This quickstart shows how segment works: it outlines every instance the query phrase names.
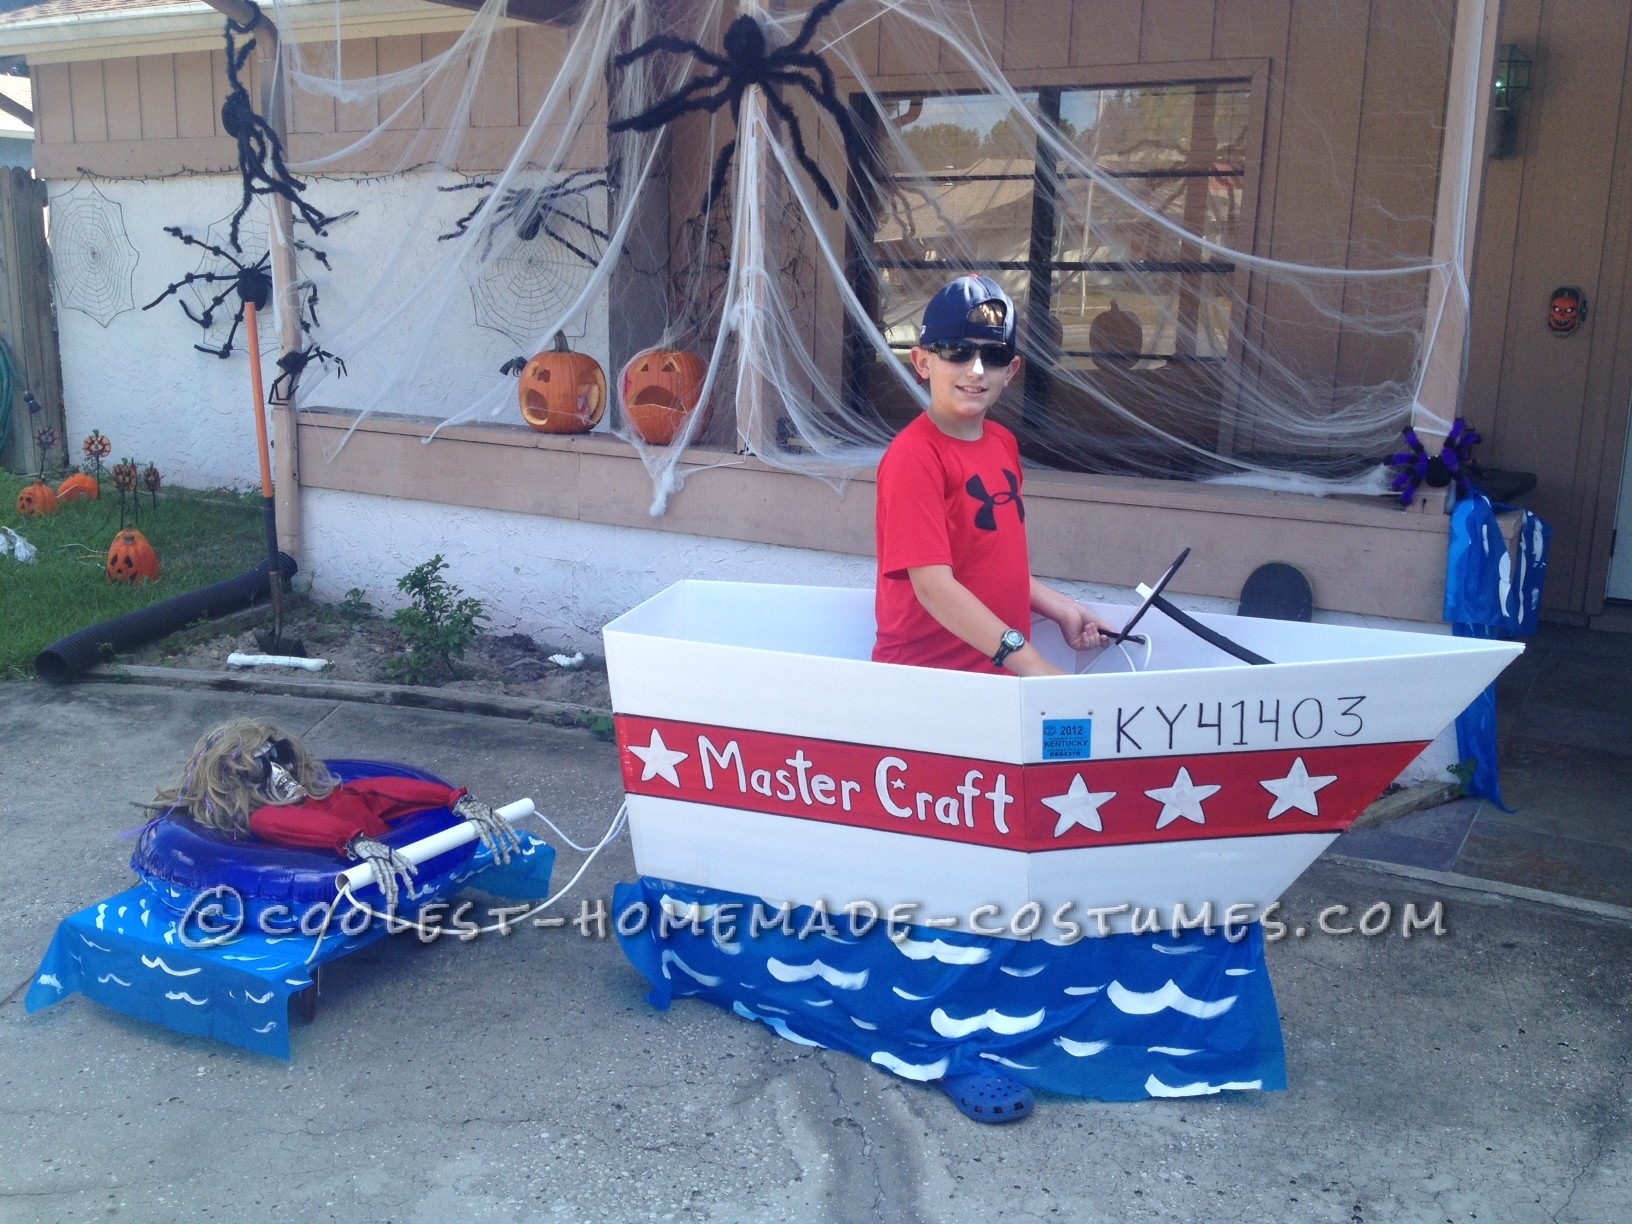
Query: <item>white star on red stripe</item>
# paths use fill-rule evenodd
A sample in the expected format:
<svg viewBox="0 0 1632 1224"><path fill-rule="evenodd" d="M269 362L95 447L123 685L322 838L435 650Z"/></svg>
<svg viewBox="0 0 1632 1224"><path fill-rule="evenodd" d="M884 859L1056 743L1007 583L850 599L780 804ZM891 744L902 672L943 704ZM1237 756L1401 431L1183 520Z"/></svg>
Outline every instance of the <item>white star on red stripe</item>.
<svg viewBox="0 0 1632 1224"><path fill-rule="evenodd" d="M1310 777L1301 755L1294 762L1285 778L1260 781L1260 785L1275 796L1275 802L1268 813L1268 819L1274 819L1285 812L1295 808L1312 816L1319 816L1316 793L1336 780L1336 775Z"/></svg>
<svg viewBox="0 0 1632 1224"><path fill-rule="evenodd" d="M1201 803L1222 789L1219 785L1195 785L1186 768L1180 767L1174 782L1170 787L1147 790L1144 794L1164 805L1155 827L1159 830L1181 817L1198 824L1206 823Z"/></svg>
<svg viewBox="0 0 1632 1224"><path fill-rule="evenodd" d="M1096 832L1104 831L1099 808L1115 796L1117 792L1090 792L1080 773L1074 775L1066 794L1041 799L1042 803L1059 815L1054 831L1054 837L1058 838L1071 828L1080 825Z"/></svg>
<svg viewBox="0 0 1632 1224"><path fill-rule="evenodd" d="M643 762L643 770L640 781L645 782L659 776L677 788L682 786L676 766L689 757L687 753L669 749L663 740L660 731L653 728L650 742L646 747L629 744L629 751Z"/></svg>

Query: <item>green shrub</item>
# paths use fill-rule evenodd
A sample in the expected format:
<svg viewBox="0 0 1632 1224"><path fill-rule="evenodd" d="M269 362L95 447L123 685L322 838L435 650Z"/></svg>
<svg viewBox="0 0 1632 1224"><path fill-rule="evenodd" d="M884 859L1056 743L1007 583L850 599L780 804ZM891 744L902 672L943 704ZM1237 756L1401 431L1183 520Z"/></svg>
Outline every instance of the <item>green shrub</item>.
<svg viewBox="0 0 1632 1224"><path fill-rule="evenodd" d="M441 554L411 570L397 582L397 589L410 597L411 604L393 614L392 619L405 640L408 653L385 664L389 673L406 684L423 684L440 672L456 676L456 666L479 633L478 622L490 620L481 601L463 595L462 588L448 582L441 574L448 566Z"/></svg>

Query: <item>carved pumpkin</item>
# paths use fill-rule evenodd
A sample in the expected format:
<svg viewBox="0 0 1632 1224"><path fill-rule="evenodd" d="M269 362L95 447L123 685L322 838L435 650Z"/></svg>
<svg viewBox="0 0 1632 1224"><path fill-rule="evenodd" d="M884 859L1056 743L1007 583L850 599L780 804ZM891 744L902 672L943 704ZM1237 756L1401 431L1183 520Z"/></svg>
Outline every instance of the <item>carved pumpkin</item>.
<svg viewBox="0 0 1632 1224"><path fill-rule="evenodd" d="M548 433L580 433L589 431L602 419L607 399L607 384L604 370L592 356L569 350L563 333L557 332L554 349L540 352L527 362L520 376L518 395L522 415L527 424L536 430Z"/></svg>
<svg viewBox="0 0 1632 1224"><path fill-rule="evenodd" d="M1129 370L1136 363L1143 348L1143 326L1137 315L1121 310L1114 298L1109 308L1095 318L1089 329L1089 342L1095 364L1104 370Z"/></svg>
<svg viewBox="0 0 1632 1224"><path fill-rule="evenodd" d="M155 551L144 535L134 528L125 528L117 533L107 554L106 569L109 580L136 584L143 580L156 581L160 575L159 561Z"/></svg>
<svg viewBox="0 0 1632 1224"><path fill-rule="evenodd" d="M42 516L54 513L59 509L59 500L57 494L40 479L21 490L18 496L16 507L19 514L27 516Z"/></svg>
<svg viewBox="0 0 1632 1224"><path fill-rule="evenodd" d="M706 374L706 364L698 355L683 351L654 349L638 354L624 370L621 388L622 408L632 430L645 441L658 445L668 445L682 429L687 418L698 404Z"/></svg>
<svg viewBox="0 0 1632 1224"><path fill-rule="evenodd" d="M100 487L98 481L89 474L81 472L70 475L56 488L56 496L61 503L80 500L97 500L100 495Z"/></svg>

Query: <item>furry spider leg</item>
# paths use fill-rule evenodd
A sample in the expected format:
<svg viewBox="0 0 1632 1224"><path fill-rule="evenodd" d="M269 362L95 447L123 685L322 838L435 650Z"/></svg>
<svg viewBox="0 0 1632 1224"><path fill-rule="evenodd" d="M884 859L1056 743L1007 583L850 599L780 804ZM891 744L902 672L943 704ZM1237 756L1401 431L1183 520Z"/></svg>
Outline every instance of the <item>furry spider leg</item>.
<svg viewBox="0 0 1632 1224"><path fill-rule="evenodd" d="M766 88L764 94L768 108L778 115L787 126L795 156L830 208L838 210L839 202L829 181L806 150L801 127L796 114L775 91ZM796 83L808 86L801 78L793 77Z"/></svg>

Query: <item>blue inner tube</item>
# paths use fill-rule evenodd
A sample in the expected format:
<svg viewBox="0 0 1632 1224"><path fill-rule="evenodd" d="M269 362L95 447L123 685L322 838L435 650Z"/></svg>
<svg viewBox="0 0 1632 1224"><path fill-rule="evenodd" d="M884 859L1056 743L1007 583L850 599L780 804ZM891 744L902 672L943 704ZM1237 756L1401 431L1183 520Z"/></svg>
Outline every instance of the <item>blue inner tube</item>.
<svg viewBox="0 0 1632 1224"><path fill-rule="evenodd" d="M234 916L234 898L243 905L243 915L253 921L272 907L283 907L281 914L297 921L309 907L336 900L336 874L356 863L328 851L287 847L259 841L233 839L205 829L186 817L167 816L154 821L141 833L130 865L169 910L186 915L204 893ZM420 863L414 883L415 900L427 901L474 857L479 843L473 840ZM447 807L412 813L394 823L384 841L395 846L408 844L461 822ZM433 774L400 764L356 759L338 759L325 762L330 772L342 781L368 777L406 777L447 784ZM374 907L381 901L377 885L370 885L358 898Z"/></svg>

